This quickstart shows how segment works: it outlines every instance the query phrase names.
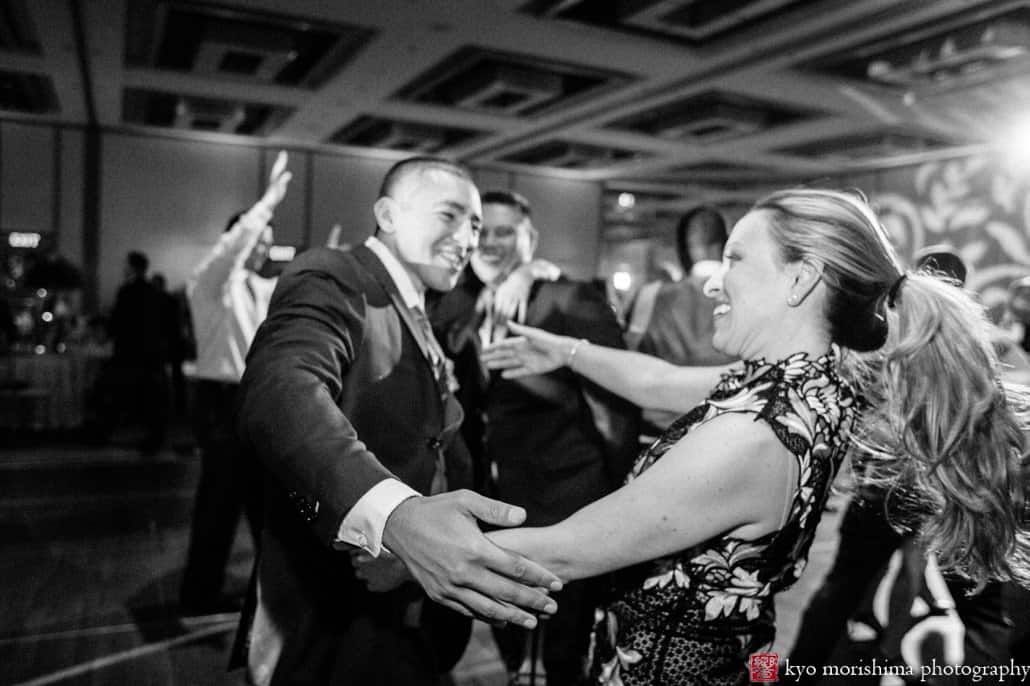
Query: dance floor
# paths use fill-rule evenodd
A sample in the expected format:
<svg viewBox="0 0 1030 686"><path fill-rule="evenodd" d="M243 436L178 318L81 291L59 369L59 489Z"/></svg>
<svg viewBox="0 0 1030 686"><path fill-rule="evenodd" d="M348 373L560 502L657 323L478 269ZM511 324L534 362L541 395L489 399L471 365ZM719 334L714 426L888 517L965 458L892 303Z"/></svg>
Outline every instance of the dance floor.
<svg viewBox="0 0 1030 686"><path fill-rule="evenodd" d="M230 613L184 618L177 612L177 590L187 544L189 519L199 466L185 425L174 429L171 444L154 457L142 458L132 448L133 436L123 436L107 447L84 447L66 439L42 436L5 436L0 448L0 654L0 684L92 686L115 684L178 686L242 685L240 672L227 673L226 661L238 615ZM792 642L800 610L823 576L834 552L837 512L825 516L803 580L779 600L779 645L781 650ZM478 623L473 639L452 677L456 686L503 686L507 680L486 626ZM243 591L254 554L246 530L241 529L231 560L230 591Z"/></svg>

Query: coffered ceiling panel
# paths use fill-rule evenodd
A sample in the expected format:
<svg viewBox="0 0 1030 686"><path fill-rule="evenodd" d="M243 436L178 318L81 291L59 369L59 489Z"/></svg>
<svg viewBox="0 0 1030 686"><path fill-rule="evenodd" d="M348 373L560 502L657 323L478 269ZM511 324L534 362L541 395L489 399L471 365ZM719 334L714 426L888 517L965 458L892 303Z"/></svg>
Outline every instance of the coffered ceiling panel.
<svg viewBox="0 0 1030 686"><path fill-rule="evenodd" d="M25 114L37 114L52 113L58 111L58 105L51 80L47 77L34 74L0 70L0 109Z"/></svg>
<svg viewBox="0 0 1030 686"><path fill-rule="evenodd" d="M554 140L538 144L523 150L510 153L501 160L524 165L570 169L594 169L606 167L623 162L644 157L645 153L617 148L599 146L581 143Z"/></svg>
<svg viewBox="0 0 1030 686"><path fill-rule="evenodd" d="M716 91L706 91L640 111L610 124L611 128L629 130L664 139L708 143L755 134L786 123L794 122L809 116L808 112L740 95Z"/></svg>
<svg viewBox="0 0 1030 686"><path fill-rule="evenodd" d="M695 45L759 24L763 21L790 11L796 11L817 4L817 0L614 0L606 3L593 0L535 0L524 6L524 11L534 15L593 25L610 29L647 34L680 40Z"/></svg>
<svg viewBox="0 0 1030 686"><path fill-rule="evenodd" d="M676 200L706 193L747 196L774 185L947 155L995 143L994 138L1030 111L1030 0L538 0L346 0L0 0L0 119L124 129L325 150L358 148L449 154L486 170L519 171L604 182L609 187Z"/></svg>
<svg viewBox="0 0 1030 686"><path fill-rule="evenodd" d="M265 135L285 119L290 113L290 109L259 103L247 103L216 98L187 96L141 89L126 89L123 99L123 121L130 124L211 132L257 136Z"/></svg>
<svg viewBox="0 0 1030 686"><path fill-rule="evenodd" d="M0 0L0 50L5 51L39 54L40 48L37 30L27 6L25 0Z"/></svg>
<svg viewBox="0 0 1030 686"><path fill-rule="evenodd" d="M828 161L843 163L866 160L886 160L898 156L907 156L932 150L938 150L948 147L948 142L928 136L902 132L888 131L875 131L812 141L780 150L781 153L806 157L813 157Z"/></svg>
<svg viewBox="0 0 1030 686"><path fill-rule="evenodd" d="M128 67L150 67L190 73L203 76L309 88L315 88L339 70L347 61L374 33L372 29L322 20L316 17L300 17L220 5L210 5L178 0L134 0L126 5L125 62Z"/></svg>
<svg viewBox="0 0 1030 686"><path fill-rule="evenodd" d="M1030 68L1030 3L994 3L988 6L945 16L929 23L920 24L816 61L808 66L818 71L880 87L914 93L925 93L954 90L968 85L988 82L1016 73L1026 73Z"/></svg>
<svg viewBox="0 0 1030 686"><path fill-rule="evenodd" d="M461 143L480 136L483 132L472 129L444 126L436 124L406 121L370 116L363 116L342 128L331 137L330 142L346 145L433 154L437 154Z"/></svg>
<svg viewBox="0 0 1030 686"><path fill-rule="evenodd" d="M469 46L462 49L425 73L417 76L397 94L399 99L427 103L504 116L521 117L532 116L555 110L595 94L615 88L629 80L628 76L616 72L556 61L533 56L498 52Z"/></svg>

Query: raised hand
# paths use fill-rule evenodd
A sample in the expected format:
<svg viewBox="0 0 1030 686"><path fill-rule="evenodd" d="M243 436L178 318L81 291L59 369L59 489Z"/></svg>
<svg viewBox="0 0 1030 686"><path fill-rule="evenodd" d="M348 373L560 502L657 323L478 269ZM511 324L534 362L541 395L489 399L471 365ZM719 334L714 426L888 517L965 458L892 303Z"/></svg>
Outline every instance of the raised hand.
<svg viewBox="0 0 1030 686"><path fill-rule="evenodd" d="M496 312L508 320L513 319L519 322L524 321L526 309L531 289L535 281L555 281L561 276L561 269L554 264L540 258L536 258L513 271L497 288L493 300L493 306Z"/></svg>
<svg viewBox="0 0 1030 686"><path fill-rule="evenodd" d="M326 244L326 247L334 249L340 248L340 237L342 233L342 226L339 224L334 224L331 228Z"/></svg>
<svg viewBox="0 0 1030 686"><path fill-rule="evenodd" d="M518 269L514 270L497 288L493 297L493 310L507 320L523 321L525 314L525 309L534 280L532 273L528 265L524 265Z"/></svg>
<svg viewBox="0 0 1030 686"><path fill-rule="evenodd" d="M482 354L482 360L489 369L502 370L503 378L517 378L530 375L547 373L563 366L568 362L572 348L580 342L570 337L555 335L539 329L509 322L509 328L517 337L503 339L485 347Z"/></svg>
<svg viewBox="0 0 1030 686"><path fill-rule="evenodd" d="M493 623L512 622L528 628L536 627L537 621L534 612L553 613L558 607L544 589L560 590L561 582L557 577L530 560L497 547L480 530L476 520L498 526L517 526L525 520L525 510L463 490L427 497L410 498L401 503L388 518L383 535L383 544L404 562L411 574L433 600L459 612Z"/></svg>
<svg viewBox="0 0 1030 686"><path fill-rule="evenodd" d="M386 551L382 551L378 557L374 557L362 549L352 549L350 553L351 562L357 578L365 582L367 589L373 592L384 592L393 590L406 581L414 580L402 561L394 555Z"/></svg>
<svg viewBox="0 0 1030 686"><path fill-rule="evenodd" d="M281 150L277 156L269 176L269 183L259 203L265 205L269 211L273 211L285 196L288 184L292 177L292 173L286 170L288 157L286 150Z"/></svg>

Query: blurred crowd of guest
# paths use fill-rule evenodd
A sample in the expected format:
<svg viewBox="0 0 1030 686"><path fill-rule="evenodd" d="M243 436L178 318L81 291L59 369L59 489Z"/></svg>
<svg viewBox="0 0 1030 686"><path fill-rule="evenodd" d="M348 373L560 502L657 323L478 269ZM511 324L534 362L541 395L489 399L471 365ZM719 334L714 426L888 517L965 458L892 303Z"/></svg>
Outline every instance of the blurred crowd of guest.
<svg viewBox="0 0 1030 686"><path fill-rule="evenodd" d="M192 326L183 288L169 293L162 274L148 274L149 258L136 250L126 256L125 279L110 311L88 310L86 304L83 270L53 250L11 251L4 257L0 277L0 347L7 361L0 382L11 389L38 386L63 389L66 395L49 398L55 406L67 406L67 412L51 413L71 419L55 422L39 421L28 426L39 430L82 429L93 442L104 442L122 422L143 419L147 434L138 447L151 455L163 445L170 412L183 415L188 402L183 362L194 358ZM73 382L45 378L46 374L58 374L63 360L75 367Z"/></svg>

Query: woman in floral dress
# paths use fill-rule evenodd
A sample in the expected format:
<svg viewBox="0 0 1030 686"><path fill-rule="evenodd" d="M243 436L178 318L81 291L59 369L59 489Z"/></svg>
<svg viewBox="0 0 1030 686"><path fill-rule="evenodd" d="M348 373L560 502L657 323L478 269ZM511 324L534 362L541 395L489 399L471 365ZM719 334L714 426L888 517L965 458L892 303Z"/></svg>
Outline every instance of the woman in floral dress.
<svg viewBox="0 0 1030 686"><path fill-rule="evenodd" d="M1026 440L998 371L982 311L967 295L927 274L905 274L873 212L857 197L832 191L796 190L769 195L737 223L725 248L723 265L705 287L714 304L714 347L744 360L731 368L678 368L646 355L609 349L524 327L511 327L522 336L501 342L485 352L487 363L512 378L566 366L642 405L687 412L641 455L625 486L554 526L492 532L494 542L534 559L563 578L581 578L621 569L610 602L598 612L591 669L592 683L636 685L747 684L749 656L770 648L774 637L774 595L799 577L832 481L847 450L858 443L875 457L872 476L914 495L927 548L936 551L944 566L975 579L1029 579Z"/></svg>

